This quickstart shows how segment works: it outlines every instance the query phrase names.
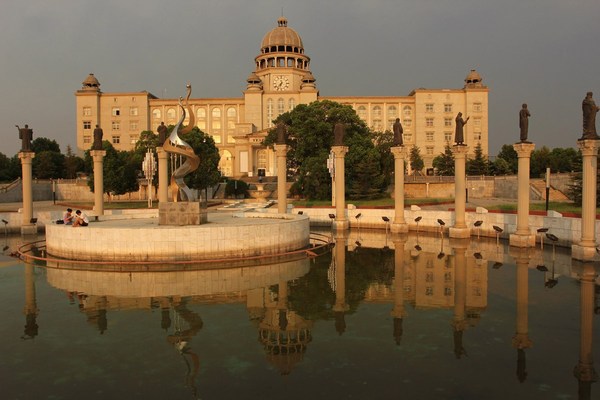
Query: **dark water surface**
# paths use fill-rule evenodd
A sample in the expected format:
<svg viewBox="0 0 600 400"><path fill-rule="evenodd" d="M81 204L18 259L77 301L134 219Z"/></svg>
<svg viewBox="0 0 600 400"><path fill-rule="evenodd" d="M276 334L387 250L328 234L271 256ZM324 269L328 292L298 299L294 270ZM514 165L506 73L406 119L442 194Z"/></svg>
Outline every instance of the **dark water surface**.
<svg viewBox="0 0 600 400"><path fill-rule="evenodd" d="M106 272L27 265L5 255L0 258L0 399L504 399L600 399L600 388L590 380L595 361L599 360L600 297L595 264L572 264L569 255L547 248L520 252L497 245L495 241L443 241L438 237L387 237L382 233L352 233L328 253L313 260L306 259L236 268L163 272ZM574 375L576 366L584 373Z"/></svg>

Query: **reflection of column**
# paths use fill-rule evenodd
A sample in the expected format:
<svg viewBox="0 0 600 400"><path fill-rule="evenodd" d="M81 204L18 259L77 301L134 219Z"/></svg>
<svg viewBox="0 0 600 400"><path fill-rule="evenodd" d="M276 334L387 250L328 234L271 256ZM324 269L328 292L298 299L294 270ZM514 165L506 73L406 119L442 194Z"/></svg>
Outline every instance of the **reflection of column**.
<svg viewBox="0 0 600 400"><path fill-rule="evenodd" d="M391 232L398 233L403 233L408 232L408 225L405 220L404 215L404 170L406 154L404 146L395 146L390 149L394 156L394 179L395 187L394 191L395 203L395 214L393 223L391 225Z"/></svg>
<svg viewBox="0 0 600 400"><path fill-rule="evenodd" d="M344 230L349 228L349 222L345 214L345 155L349 150L347 146L333 146L332 150L335 156L335 193L336 197L335 201L336 205L336 217L334 223L334 228L337 230Z"/></svg>
<svg viewBox="0 0 600 400"><path fill-rule="evenodd" d="M467 325L466 314L466 299L467 295L466 286L466 277L467 265L466 252L469 243L468 240L457 240L450 243L454 251L455 271L454 294L454 314L453 318L454 352L457 359L466 354L462 341L463 333L466 329Z"/></svg>
<svg viewBox="0 0 600 400"><path fill-rule="evenodd" d="M26 339L33 338L38 335L38 326L36 320L38 313L36 298L36 294L34 278L34 266L30 264L25 264L25 302L24 313L26 317L26 324L24 328L24 333L23 338Z"/></svg>
<svg viewBox="0 0 600 400"><path fill-rule="evenodd" d="M394 335L396 345L400 345L403 332L403 317L407 314L404 307L404 265L405 245L408 239L406 235L400 235L394 239L394 306L390 315L393 317L393 337Z"/></svg>
<svg viewBox="0 0 600 400"><path fill-rule="evenodd" d="M598 140L578 140L578 146L582 154L582 204L581 227L581 240L577 244L572 246L572 257L578 260L590 260L594 258L596 245L595 236L596 209L597 169L598 148L600 147Z"/></svg>
<svg viewBox="0 0 600 400"><path fill-rule="evenodd" d="M30 221L33 216L33 207L32 184L32 160L35 156L35 152L24 151L20 151L17 156L21 159L22 171L22 184L23 206L21 230L22 234L36 234L36 226Z"/></svg>
<svg viewBox="0 0 600 400"><path fill-rule="evenodd" d="M513 337L512 342L513 347L517 349L517 376L520 382L524 381L527 375L526 364L526 355L524 350L531 347L533 344L528 335L528 280L530 255L527 248L515 249L512 255L515 259L516 263L516 331Z"/></svg>
<svg viewBox="0 0 600 400"><path fill-rule="evenodd" d="M580 349L579 362L574 371L574 375L579 381L579 389L580 395L579 399L591 399L591 383L597 381L597 374L594 368L593 361L593 352L592 348L593 336L594 299L595 281L597 274L592 263L586 263L581 266L579 274L580 280Z"/></svg>
<svg viewBox="0 0 600 400"><path fill-rule="evenodd" d="M529 225L529 206L530 160L531 154L535 147L534 143L527 143L521 142L513 145L513 147L517 153L518 157L518 195L517 228L516 233L509 236L509 245L519 247L535 247L535 235L531 233Z"/></svg>
<svg viewBox="0 0 600 400"><path fill-rule="evenodd" d="M168 156L166 151L161 147L156 148L158 159L158 200L160 203L164 203L168 202L168 188L169 184L168 171Z"/></svg>
<svg viewBox="0 0 600 400"><path fill-rule="evenodd" d="M286 184L287 180L286 177L287 173L286 162L286 158L288 146L284 144L274 144L277 160L277 193L278 209L278 213L283 214L287 213L287 191Z"/></svg>
<svg viewBox="0 0 600 400"><path fill-rule="evenodd" d="M449 229L449 236L455 238L467 238L470 236L470 232L467 227L465 218L466 196L466 157L469 147L464 145L453 145L453 152L455 159L455 225Z"/></svg>
<svg viewBox="0 0 600 400"><path fill-rule="evenodd" d="M334 251L335 263L335 303L333 307L335 318L335 324L336 330L340 335L344 332L346 327L345 320L345 313L349 308L345 296L345 266L346 244L346 237L342 231L335 235L335 247Z"/></svg>
<svg viewBox="0 0 600 400"><path fill-rule="evenodd" d="M103 181L103 159L106 154L106 150L90 150L90 154L91 154L93 158L94 170L94 211L97 216L103 215L104 211L103 204L103 194L104 190Z"/></svg>

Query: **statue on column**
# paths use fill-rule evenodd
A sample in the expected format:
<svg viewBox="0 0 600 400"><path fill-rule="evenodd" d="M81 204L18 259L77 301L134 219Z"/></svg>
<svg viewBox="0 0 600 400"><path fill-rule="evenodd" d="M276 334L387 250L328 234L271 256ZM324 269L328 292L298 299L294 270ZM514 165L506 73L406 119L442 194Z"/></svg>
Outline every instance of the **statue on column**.
<svg viewBox="0 0 600 400"><path fill-rule="evenodd" d="M165 122L161 122L157 129L158 135L158 147L162 147L167 138L168 127L163 123Z"/></svg>
<svg viewBox="0 0 600 400"><path fill-rule="evenodd" d="M520 138L521 142L527 142L528 134L528 120L531 115L527 107L528 107L526 103L522 104L522 108L519 113Z"/></svg>
<svg viewBox="0 0 600 400"><path fill-rule="evenodd" d="M596 106L595 102L592 97L594 93L588 92L582 103L583 119L583 134L582 139L599 139L596 130L595 124L596 114L600 109L600 108Z"/></svg>
<svg viewBox="0 0 600 400"><path fill-rule="evenodd" d="M458 145L464 145L464 126L468 121L470 117L468 117L465 119L462 118L462 114L463 113L459 112L456 117L455 120L455 144Z"/></svg>
<svg viewBox="0 0 600 400"><path fill-rule="evenodd" d="M402 146L403 144L403 128L399 118L396 118L394 125L393 123L394 142L394 146Z"/></svg>
<svg viewBox="0 0 600 400"><path fill-rule="evenodd" d="M346 124L342 122L337 122L334 126L334 146L344 146L343 142L345 134Z"/></svg>
<svg viewBox="0 0 600 400"><path fill-rule="evenodd" d="M287 128L285 124L281 121L280 120L277 124L276 130L277 136L276 140L276 144L283 145L285 145L287 141Z"/></svg>
<svg viewBox="0 0 600 400"><path fill-rule="evenodd" d="M103 150L102 142L103 138L103 130L98 126L100 125L96 125L93 134L94 139L92 147L92 150Z"/></svg>
<svg viewBox="0 0 600 400"><path fill-rule="evenodd" d="M27 123L24 127L25 128L20 128L17 124L16 126L19 132L19 139L21 139L22 143L21 151L26 152L31 152L31 143L33 134L33 130L28 128L28 127Z"/></svg>

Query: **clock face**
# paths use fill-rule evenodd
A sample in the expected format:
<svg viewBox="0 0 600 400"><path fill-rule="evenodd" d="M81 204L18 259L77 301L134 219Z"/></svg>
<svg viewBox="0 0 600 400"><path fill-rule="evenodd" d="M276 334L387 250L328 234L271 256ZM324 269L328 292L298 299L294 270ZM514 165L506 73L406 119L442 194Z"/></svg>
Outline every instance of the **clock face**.
<svg viewBox="0 0 600 400"><path fill-rule="evenodd" d="M289 85L289 80L287 77L283 76L276 76L273 81L273 85L274 89L278 91L282 91L288 89Z"/></svg>

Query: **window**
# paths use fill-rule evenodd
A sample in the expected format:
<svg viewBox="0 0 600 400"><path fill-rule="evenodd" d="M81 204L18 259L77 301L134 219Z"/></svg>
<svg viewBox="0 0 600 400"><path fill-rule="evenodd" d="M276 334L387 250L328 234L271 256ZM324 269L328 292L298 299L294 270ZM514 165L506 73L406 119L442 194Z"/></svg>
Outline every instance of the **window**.
<svg viewBox="0 0 600 400"><path fill-rule="evenodd" d="M452 288L448 287L445 287L444 290L444 295L447 296L452 296Z"/></svg>
<svg viewBox="0 0 600 400"><path fill-rule="evenodd" d="M92 114L92 112L91 107L83 107L83 116L91 116Z"/></svg>
<svg viewBox="0 0 600 400"><path fill-rule="evenodd" d="M374 119L373 122L373 130L377 131L381 131L382 129L382 121L379 119Z"/></svg>
<svg viewBox="0 0 600 400"><path fill-rule="evenodd" d="M433 113L434 111L434 104L432 103L429 103L425 104L425 112L429 113Z"/></svg>
<svg viewBox="0 0 600 400"><path fill-rule="evenodd" d="M474 139L477 141L481 141L481 136L482 138L481 132L474 132Z"/></svg>
<svg viewBox="0 0 600 400"><path fill-rule="evenodd" d="M91 128L91 121L83 121L83 129L86 130L92 129Z"/></svg>
<svg viewBox="0 0 600 400"><path fill-rule="evenodd" d="M412 124L412 119L408 118L405 118L403 124L404 127L410 127Z"/></svg>
<svg viewBox="0 0 600 400"><path fill-rule="evenodd" d="M406 142L412 142L412 134L410 133L404 133L403 135L405 143Z"/></svg>
<svg viewBox="0 0 600 400"><path fill-rule="evenodd" d="M266 150L259 150L257 153L257 168L260 169L266 169L267 167L267 154Z"/></svg>
<svg viewBox="0 0 600 400"><path fill-rule="evenodd" d="M427 128L428 127L433 127L434 125L434 119L432 118L426 118L425 120Z"/></svg>
<svg viewBox="0 0 600 400"><path fill-rule="evenodd" d="M412 108L409 106L404 106L403 108L403 112L405 117L410 117L412 114Z"/></svg>
<svg viewBox="0 0 600 400"><path fill-rule="evenodd" d="M425 282L432 282L434 281L434 277L432 272L427 272L425 278Z"/></svg>
<svg viewBox="0 0 600 400"><path fill-rule="evenodd" d="M357 113L359 117L359 118L366 121L367 117L366 107L361 105L357 109Z"/></svg>
<svg viewBox="0 0 600 400"><path fill-rule="evenodd" d="M115 144L119 144L120 142L120 136L112 136L112 143Z"/></svg>
<svg viewBox="0 0 600 400"><path fill-rule="evenodd" d="M290 111L294 109L295 107L295 101L292 97L290 100L289 98L289 109Z"/></svg>
<svg viewBox="0 0 600 400"><path fill-rule="evenodd" d="M206 109L204 108L198 108L196 112L197 116L197 125L200 130L205 130L206 128Z"/></svg>
<svg viewBox="0 0 600 400"><path fill-rule="evenodd" d="M118 107L113 107L112 110L112 116L119 116L120 114L120 108Z"/></svg>
<svg viewBox="0 0 600 400"><path fill-rule="evenodd" d="M374 106L372 110L372 116L377 119L381 118L382 112L382 110L380 106Z"/></svg>
<svg viewBox="0 0 600 400"><path fill-rule="evenodd" d="M481 127L481 118L477 117L475 117L473 122L475 129L479 127Z"/></svg>
<svg viewBox="0 0 600 400"><path fill-rule="evenodd" d="M445 132L444 133L444 140L447 142L451 142L452 140L452 132L447 132L449 131Z"/></svg>
<svg viewBox="0 0 600 400"><path fill-rule="evenodd" d="M388 119L395 119L398 115L398 111L396 106L392 105L390 106L388 106L387 112L388 116L387 114Z"/></svg>
<svg viewBox="0 0 600 400"><path fill-rule="evenodd" d="M221 136L220 134L218 135L212 135L212 137L215 143L217 144L222 142L221 140Z"/></svg>
<svg viewBox="0 0 600 400"><path fill-rule="evenodd" d="M87 136L83 136L83 143L86 144L90 144L91 142L91 136L85 135Z"/></svg>
<svg viewBox="0 0 600 400"><path fill-rule="evenodd" d="M429 286L428 285L425 289L425 295L428 296L433 296L433 287Z"/></svg>
<svg viewBox="0 0 600 400"><path fill-rule="evenodd" d="M138 130L138 121L130 121L129 125L129 129L130 131L134 131Z"/></svg>
<svg viewBox="0 0 600 400"><path fill-rule="evenodd" d="M161 115L162 115L161 111L159 109L155 109L152 111L152 115L153 119L157 119L157 120L161 119Z"/></svg>
<svg viewBox="0 0 600 400"><path fill-rule="evenodd" d="M278 101L278 115L280 115L284 113L285 111L285 102L283 98L279 98Z"/></svg>
<svg viewBox="0 0 600 400"><path fill-rule="evenodd" d="M426 154L429 155L433 155L434 147L432 146L427 146L426 149Z"/></svg>
<svg viewBox="0 0 600 400"><path fill-rule="evenodd" d="M274 114L274 108L273 99L268 99L267 102L267 127L269 128L273 126L273 122L272 122L274 118L273 116Z"/></svg>
<svg viewBox="0 0 600 400"><path fill-rule="evenodd" d="M477 103L473 103L473 111L476 112L481 112L482 110L482 104L478 102Z"/></svg>
<svg viewBox="0 0 600 400"><path fill-rule="evenodd" d="M444 112L447 113L451 113L452 111L452 104L448 103L444 104Z"/></svg>
<svg viewBox="0 0 600 400"><path fill-rule="evenodd" d="M135 145L139 139L139 136L137 135L130 135L130 144Z"/></svg>
<svg viewBox="0 0 600 400"><path fill-rule="evenodd" d="M169 123L171 122L175 122L176 117L176 113L175 109L171 108L169 110L168 108L166 115L167 113L167 119Z"/></svg>
<svg viewBox="0 0 600 400"><path fill-rule="evenodd" d="M120 130L120 121L112 121L111 125L112 129L113 130L117 131Z"/></svg>
<svg viewBox="0 0 600 400"><path fill-rule="evenodd" d="M138 116L138 107L130 107L130 116Z"/></svg>
<svg viewBox="0 0 600 400"><path fill-rule="evenodd" d="M434 132L426 132L426 140L429 141L434 141Z"/></svg>
<svg viewBox="0 0 600 400"><path fill-rule="evenodd" d="M222 109L214 107L216 108L213 108L211 113L212 117L211 126L213 131L216 130L220 130L221 128L221 110Z"/></svg>
<svg viewBox="0 0 600 400"><path fill-rule="evenodd" d="M452 118L444 118L444 126L447 127L452 127Z"/></svg>

